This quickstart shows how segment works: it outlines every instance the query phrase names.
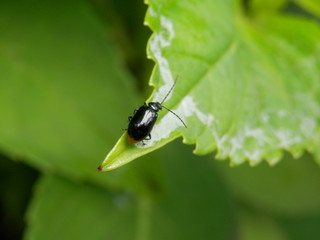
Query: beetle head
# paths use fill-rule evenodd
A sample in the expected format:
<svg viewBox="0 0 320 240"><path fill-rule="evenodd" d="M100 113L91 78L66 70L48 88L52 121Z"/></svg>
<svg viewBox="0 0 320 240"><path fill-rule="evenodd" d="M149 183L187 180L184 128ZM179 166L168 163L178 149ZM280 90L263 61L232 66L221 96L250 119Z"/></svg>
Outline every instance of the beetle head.
<svg viewBox="0 0 320 240"><path fill-rule="evenodd" d="M162 109L162 105L158 102L150 102L148 105L150 108L157 112Z"/></svg>

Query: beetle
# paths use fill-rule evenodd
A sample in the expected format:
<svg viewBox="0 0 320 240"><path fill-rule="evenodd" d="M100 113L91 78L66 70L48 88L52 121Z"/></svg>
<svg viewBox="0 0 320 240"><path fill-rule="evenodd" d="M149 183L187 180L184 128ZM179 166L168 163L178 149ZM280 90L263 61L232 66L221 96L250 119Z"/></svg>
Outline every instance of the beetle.
<svg viewBox="0 0 320 240"><path fill-rule="evenodd" d="M136 143L142 141L143 145L144 144L143 140L151 140L151 132L158 117L158 112L163 108L175 115L182 123L187 129L187 127L183 120L175 113L169 109L162 105L175 86L177 79L171 88L164 98L161 102L154 102L146 103L137 110L135 110L133 116L129 116L128 121L129 119L128 129L127 127L128 141L130 143Z"/></svg>

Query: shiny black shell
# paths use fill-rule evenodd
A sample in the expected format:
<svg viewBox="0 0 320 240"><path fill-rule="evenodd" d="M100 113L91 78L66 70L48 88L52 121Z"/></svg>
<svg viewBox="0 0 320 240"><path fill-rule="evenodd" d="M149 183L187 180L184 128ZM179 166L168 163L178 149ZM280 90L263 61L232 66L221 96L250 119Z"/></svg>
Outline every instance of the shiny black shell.
<svg viewBox="0 0 320 240"><path fill-rule="evenodd" d="M138 142L150 137L150 132L151 132L156 121L158 116L157 112L162 109L161 104L157 102L152 102L148 104L145 104L138 109L130 119L129 117L130 120L127 131L129 138L132 142Z"/></svg>

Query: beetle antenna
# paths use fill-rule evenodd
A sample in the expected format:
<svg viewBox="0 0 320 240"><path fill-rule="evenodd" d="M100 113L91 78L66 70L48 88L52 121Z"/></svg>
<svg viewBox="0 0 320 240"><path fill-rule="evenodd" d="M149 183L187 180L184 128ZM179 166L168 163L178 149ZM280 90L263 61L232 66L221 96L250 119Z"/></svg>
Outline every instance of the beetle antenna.
<svg viewBox="0 0 320 240"><path fill-rule="evenodd" d="M178 79L179 75L178 74L175 80L173 85L169 91L166 95L165 97L160 104L162 105L162 104L166 99L173 89Z"/></svg>
<svg viewBox="0 0 320 240"><path fill-rule="evenodd" d="M166 106L161 106L164 108L168 111L175 115L183 124L185 127L186 129L187 127L183 120L175 113L171 110L165 107Z"/></svg>

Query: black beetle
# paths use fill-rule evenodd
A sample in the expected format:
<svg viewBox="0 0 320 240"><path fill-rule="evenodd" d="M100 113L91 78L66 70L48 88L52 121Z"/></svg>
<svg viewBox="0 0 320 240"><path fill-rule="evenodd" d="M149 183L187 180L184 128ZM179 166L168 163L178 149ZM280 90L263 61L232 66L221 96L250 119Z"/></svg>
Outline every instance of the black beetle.
<svg viewBox="0 0 320 240"><path fill-rule="evenodd" d="M165 100L173 89L176 83L176 80L173 85L161 103L157 102L151 102L147 104L146 103L137 110L134 111L134 115L129 117L129 123L127 131L128 137L128 142L133 143L139 142L145 140L151 140L151 134L150 134L157 119L158 115L157 113L164 108L173 114L182 122L185 127L187 127L181 118L175 113L161 104L165 101Z"/></svg>

